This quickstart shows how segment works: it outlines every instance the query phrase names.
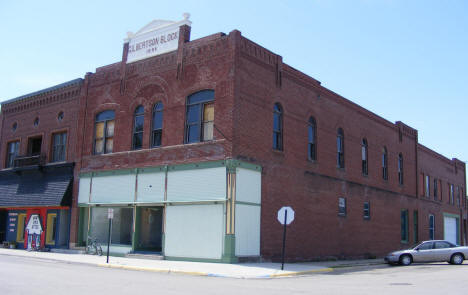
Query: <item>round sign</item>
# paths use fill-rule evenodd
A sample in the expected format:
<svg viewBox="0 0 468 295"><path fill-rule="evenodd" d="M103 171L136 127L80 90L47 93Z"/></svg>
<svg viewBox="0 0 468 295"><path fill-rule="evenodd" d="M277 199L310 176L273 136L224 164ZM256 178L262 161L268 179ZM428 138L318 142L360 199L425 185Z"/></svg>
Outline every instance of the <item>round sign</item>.
<svg viewBox="0 0 468 295"><path fill-rule="evenodd" d="M293 209L291 207L287 206L286 206L284 207L283 207L278 211L277 218L279 222L283 225L284 225L286 221L286 225L288 225L293 221L295 217L295 213Z"/></svg>

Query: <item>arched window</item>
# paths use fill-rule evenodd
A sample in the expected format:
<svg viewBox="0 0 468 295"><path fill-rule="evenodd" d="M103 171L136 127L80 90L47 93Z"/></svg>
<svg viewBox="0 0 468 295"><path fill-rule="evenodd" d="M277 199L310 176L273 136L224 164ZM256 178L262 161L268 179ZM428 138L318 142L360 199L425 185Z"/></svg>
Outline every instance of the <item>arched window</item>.
<svg viewBox="0 0 468 295"><path fill-rule="evenodd" d="M344 133L342 128L339 128L337 134L337 164L338 168L344 168Z"/></svg>
<svg viewBox="0 0 468 295"><path fill-rule="evenodd" d="M382 153L382 176L384 180L388 180L388 158L387 151L386 147L384 147Z"/></svg>
<svg viewBox="0 0 468 295"><path fill-rule="evenodd" d="M279 103L275 103L274 108L273 121L273 149L278 150L283 150L283 141L282 143L283 137L283 113L281 105Z"/></svg>
<svg viewBox="0 0 468 295"><path fill-rule="evenodd" d="M143 148L142 147L143 137L144 117L144 107L140 105L135 109L134 114L134 120L132 148L134 150Z"/></svg>
<svg viewBox="0 0 468 295"><path fill-rule="evenodd" d="M308 124L308 156L309 160L316 160L316 122L314 118L310 116Z"/></svg>
<svg viewBox="0 0 468 295"><path fill-rule="evenodd" d="M398 157L398 176L399 184L402 185L403 185L403 157L401 153L400 153Z"/></svg>
<svg viewBox="0 0 468 295"><path fill-rule="evenodd" d="M161 146L162 138L162 134L163 112L163 106L162 102L157 102L159 103L156 103L153 109L152 131L152 147L156 147Z"/></svg>
<svg viewBox="0 0 468 295"><path fill-rule="evenodd" d="M361 144L361 149L362 167L362 174L364 175L368 175L368 143L366 138L363 138Z"/></svg>
<svg viewBox="0 0 468 295"><path fill-rule="evenodd" d="M186 126L185 143L193 143L202 141L213 140L214 116L214 90L203 90L188 96L187 100L186 121Z"/></svg>
<svg viewBox="0 0 468 295"><path fill-rule="evenodd" d="M96 115L95 122L95 131L94 150L94 154L101 154L112 153L113 149L113 142L115 119L115 112L112 110L106 110Z"/></svg>

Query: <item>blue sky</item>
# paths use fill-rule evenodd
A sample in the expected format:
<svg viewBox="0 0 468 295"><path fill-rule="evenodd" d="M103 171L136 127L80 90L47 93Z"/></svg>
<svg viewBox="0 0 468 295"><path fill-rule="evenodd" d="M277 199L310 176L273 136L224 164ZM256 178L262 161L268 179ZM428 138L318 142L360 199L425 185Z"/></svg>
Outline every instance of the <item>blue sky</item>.
<svg viewBox="0 0 468 295"><path fill-rule="evenodd" d="M83 76L87 72L94 72L96 67L116 62L121 59L123 39L128 31L136 31L154 19L181 20L184 12L191 13L192 39L218 32L228 33L235 29L240 30L244 36L282 56L285 62L322 82L324 86L393 122L400 120L418 130L421 143L449 158L456 157L464 161L468 160L468 143L466 114L468 104L468 1L367 0L343 1L324 0L296 1L131 1L20 1L0 0L0 101L12 98Z"/></svg>

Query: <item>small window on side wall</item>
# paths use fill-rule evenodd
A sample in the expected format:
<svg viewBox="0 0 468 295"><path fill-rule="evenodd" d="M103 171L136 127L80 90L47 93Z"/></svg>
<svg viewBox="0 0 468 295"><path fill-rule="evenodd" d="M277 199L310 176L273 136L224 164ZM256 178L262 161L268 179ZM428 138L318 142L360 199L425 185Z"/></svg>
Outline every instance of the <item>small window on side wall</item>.
<svg viewBox="0 0 468 295"><path fill-rule="evenodd" d="M112 110L108 110L100 113L96 115L95 124L95 133L94 150L94 154L101 154L112 153L113 149L113 143L115 116L115 112Z"/></svg>
<svg viewBox="0 0 468 295"><path fill-rule="evenodd" d="M346 198L343 197L339 197L338 202L338 215L341 216L346 216Z"/></svg>
<svg viewBox="0 0 468 295"><path fill-rule="evenodd" d="M370 203L368 202L364 202L363 211L363 218L366 219L370 219Z"/></svg>
<svg viewBox="0 0 468 295"><path fill-rule="evenodd" d="M403 166L403 155L400 153L398 157L398 176L399 184L402 185L403 185L404 181Z"/></svg>
<svg viewBox="0 0 468 295"><path fill-rule="evenodd" d="M208 141L213 139L214 119L214 90L202 90L187 97L186 122L185 143L194 143L204 141Z"/></svg>
<svg viewBox="0 0 468 295"><path fill-rule="evenodd" d="M337 132L337 167L339 168L343 168L345 167L344 160L344 132L342 128L339 128Z"/></svg>
<svg viewBox="0 0 468 295"><path fill-rule="evenodd" d="M283 111L281 106L279 103L275 103L274 107L273 120L273 149L276 150L283 150Z"/></svg>
<svg viewBox="0 0 468 295"><path fill-rule="evenodd" d="M311 117L310 116L308 123L308 159L311 160L315 161L317 159L316 152L317 145L316 142L316 131L317 131L315 118Z"/></svg>
<svg viewBox="0 0 468 295"><path fill-rule="evenodd" d="M435 225L435 219L434 215L430 214L429 217L429 238L430 240L434 240L435 232L434 233Z"/></svg>
<svg viewBox="0 0 468 295"><path fill-rule="evenodd" d="M386 147L384 147L382 151L382 177L384 180L388 180L388 155Z"/></svg>
<svg viewBox="0 0 468 295"><path fill-rule="evenodd" d="M366 138L363 138L361 144L361 150L362 168L362 174L366 176L368 175L368 143Z"/></svg>

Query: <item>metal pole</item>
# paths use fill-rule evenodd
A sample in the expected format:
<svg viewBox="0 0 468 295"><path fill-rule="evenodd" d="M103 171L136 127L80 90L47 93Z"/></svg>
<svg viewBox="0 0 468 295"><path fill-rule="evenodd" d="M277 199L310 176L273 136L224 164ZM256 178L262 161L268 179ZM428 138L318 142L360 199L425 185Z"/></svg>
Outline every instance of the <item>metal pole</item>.
<svg viewBox="0 0 468 295"><path fill-rule="evenodd" d="M286 224L287 218L287 214L288 210L285 210L284 224L283 237L282 255L282 263L281 270L285 269L284 268L284 264L285 250L286 234L286 230L287 222Z"/></svg>
<svg viewBox="0 0 468 295"><path fill-rule="evenodd" d="M109 230L108 235L107 252L107 262L105 263L109 263L109 253L111 241L112 224L112 220L114 219L110 218L109 219Z"/></svg>

